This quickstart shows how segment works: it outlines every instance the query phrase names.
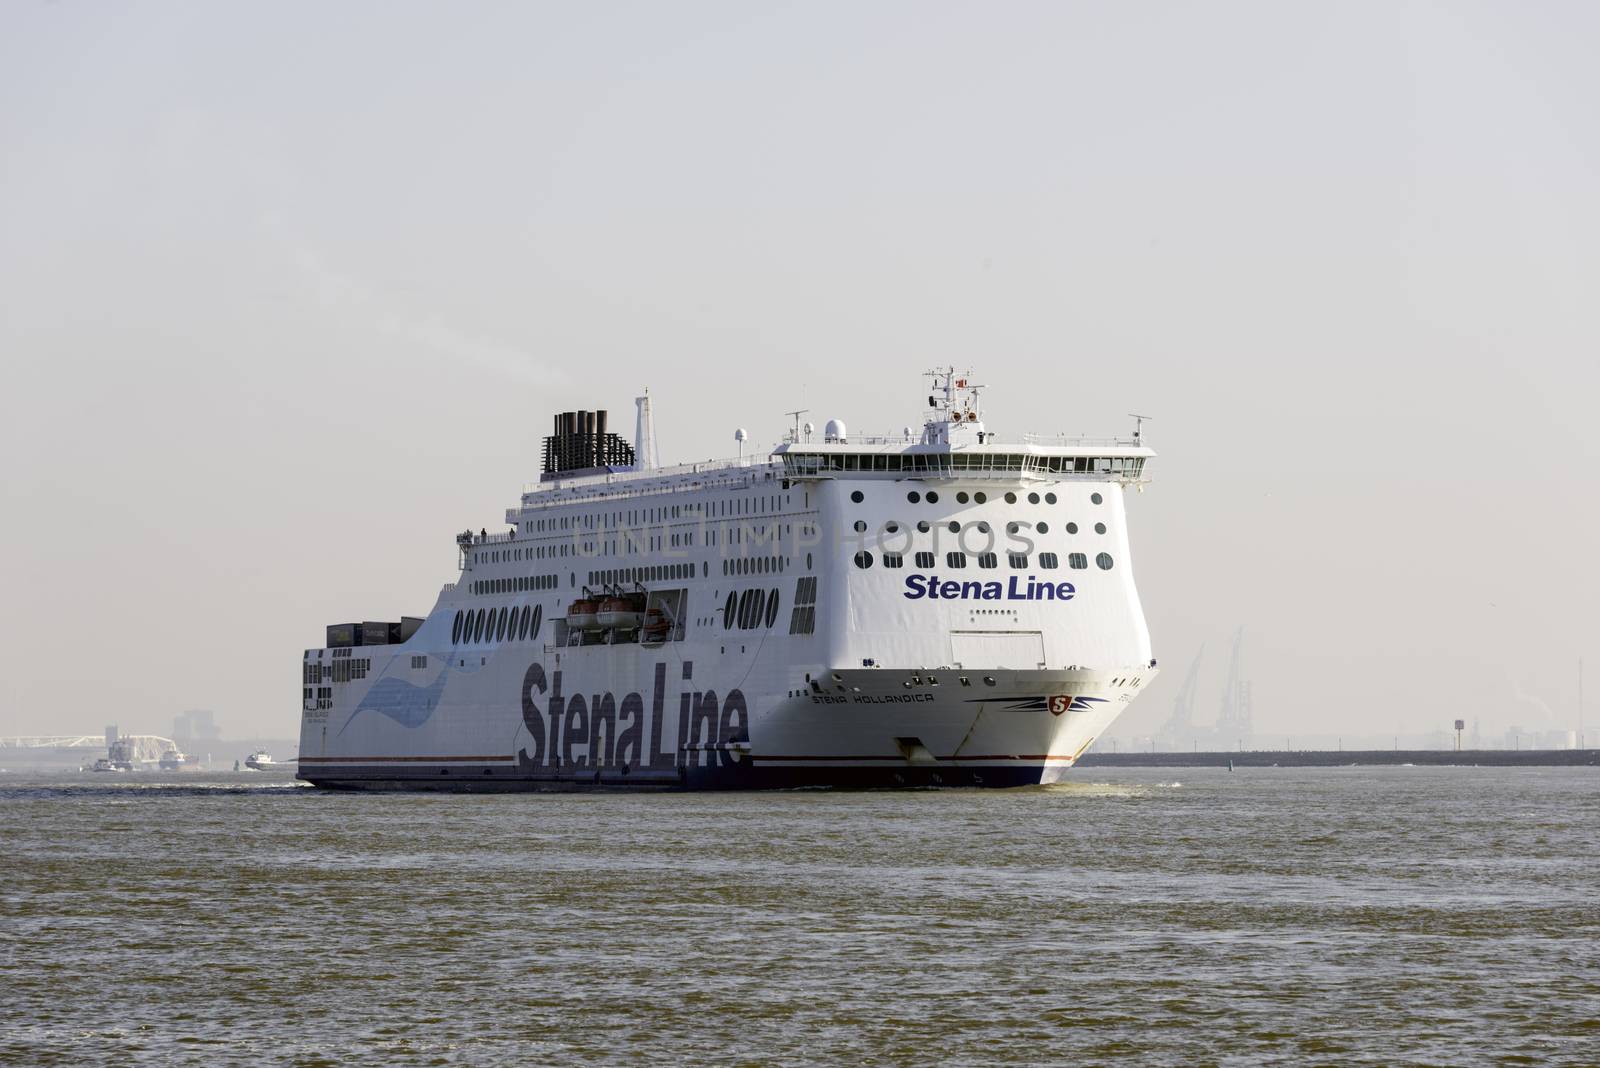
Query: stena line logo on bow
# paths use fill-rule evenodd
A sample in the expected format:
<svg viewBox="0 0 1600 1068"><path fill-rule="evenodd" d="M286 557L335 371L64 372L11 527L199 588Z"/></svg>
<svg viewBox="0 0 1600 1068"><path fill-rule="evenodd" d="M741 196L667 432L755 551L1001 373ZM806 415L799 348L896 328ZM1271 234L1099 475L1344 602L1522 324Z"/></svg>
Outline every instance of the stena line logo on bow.
<svg viewBox="0 0 1600 1068"><path fill-rule="evenodd" d="M1074 583L1041 581L1030 575L1025 580L1018 576L1011 576L1008 582L942 580L936 575L908 575L905 580L906 589L903 595L906 599L1012 601L1067 601L1073 599L1076 593Z"/></svg>

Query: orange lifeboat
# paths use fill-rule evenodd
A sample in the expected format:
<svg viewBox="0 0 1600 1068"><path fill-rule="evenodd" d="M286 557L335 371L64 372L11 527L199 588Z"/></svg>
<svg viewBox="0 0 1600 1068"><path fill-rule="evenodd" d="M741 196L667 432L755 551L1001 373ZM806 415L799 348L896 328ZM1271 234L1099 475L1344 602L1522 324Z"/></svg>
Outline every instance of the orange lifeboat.
<svg viewBox="0 0 1600 1068"><path fill-rule="evenodd" d="M567 622L569 627L584 630L592 630L599 629L600 625L598 618L599 603L593 599L581 598L571 602L567 614Z"/></svg>
<svg viewBox="0 0 1600 1068"><path fill-rule="evenodd" d="M597 616L598 626L605 629L633 630L640 626L642 616L637 607L627 597L611 596L601 600L598 607Z"/></svg>

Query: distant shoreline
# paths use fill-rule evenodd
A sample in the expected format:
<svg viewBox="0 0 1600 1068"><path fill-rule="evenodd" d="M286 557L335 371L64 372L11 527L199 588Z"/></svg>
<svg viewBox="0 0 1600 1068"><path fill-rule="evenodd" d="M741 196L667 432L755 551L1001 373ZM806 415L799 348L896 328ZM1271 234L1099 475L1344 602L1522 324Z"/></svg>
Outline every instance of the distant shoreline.
<svg viewBox="0 0 1600 1068"><path fill-rule="evenodd" d="M1355 765L1504 766L1600 766L1600 748L1580 749L1474 750L1320 750L1286 751L1260 750L1239 751L1086 753L1076 761L1078 767L1227 767L1230 763L1235 767L1329 767Z"/></svg>

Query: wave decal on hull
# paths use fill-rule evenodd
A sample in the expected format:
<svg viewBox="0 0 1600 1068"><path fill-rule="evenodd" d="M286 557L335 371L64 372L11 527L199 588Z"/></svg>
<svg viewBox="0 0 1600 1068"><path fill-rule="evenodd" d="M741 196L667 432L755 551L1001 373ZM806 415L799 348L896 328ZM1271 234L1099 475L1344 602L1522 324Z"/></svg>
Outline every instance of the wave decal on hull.
<svg viewBox="0 0 1600 1068"><path fill-rule="evenodd" d="M388 677L378 680L361 700L340 731L342 735L358 715L367 711L374 711L407 728L417 728L427 722L433 714L448 680L448 669L442 669L435 680L426 687L413 684L396 677Z"/></svg>
<svg viewBox="0 0 1600 1068"><path fill-rule="evenodd" d="M1106 702L1105 698L1071 696L1067 695L1051 696L1040 695L1021 698L988 698L968 699L966 703L982 703L1009 702L1002 706L1004 710L1015 711L1049 711L1056 716L1068 711L1090 711L1098 704Z"/></svg>

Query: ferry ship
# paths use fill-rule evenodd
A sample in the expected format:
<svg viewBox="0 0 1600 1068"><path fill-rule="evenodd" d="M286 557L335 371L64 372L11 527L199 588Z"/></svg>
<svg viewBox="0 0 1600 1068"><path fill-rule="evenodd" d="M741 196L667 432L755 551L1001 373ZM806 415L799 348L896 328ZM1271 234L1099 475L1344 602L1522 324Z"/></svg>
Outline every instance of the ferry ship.
<svg viewBox="0 0 1600 1068"><path fill-rule="evenodd" d="M796 411L783 441L764 455L743 455L722 461L658 467L650 395L638 398L633 442L608 430L605 410L558 413L543 448L543 473L506 513L506 527L456 535L458 580L444 586L426 617L328 626L326 646L304 651L299 778L324 787L455 790L682 789L789 787L1002 787L1055 782L1158 673L1131 566L1125 497L1146 484L1142 422L1128 439L1006 437L986 430L972 373L946 368L931 372L923 426L885 437L851 437L840 420L828 420L821 435Z"/></svg>

